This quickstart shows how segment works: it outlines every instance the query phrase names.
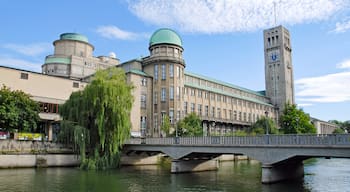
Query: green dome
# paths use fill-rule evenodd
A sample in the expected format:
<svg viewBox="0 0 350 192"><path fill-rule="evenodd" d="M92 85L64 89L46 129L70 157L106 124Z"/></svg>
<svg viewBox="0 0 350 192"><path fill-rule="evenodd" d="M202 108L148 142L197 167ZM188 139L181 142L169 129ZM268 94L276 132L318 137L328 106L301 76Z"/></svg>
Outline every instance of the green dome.
<svg viewBox="0 0 350 192"><path fill-rule="evenodd" d="M174 31L170 29L164 28L158 30L153 33L150 39L149 46L150 46L158 44L163 44L163 43L167 44L171 44L176 45L182 47L182 41L179 35Z"/></svg>
<svg viewBox="0 0 350 192"><path fill-rule="evenodd" d="M60 35L60 39L63 40L73 40L80 41L88 43L88 38L86 36L76 33L64 33Z"/></svg>

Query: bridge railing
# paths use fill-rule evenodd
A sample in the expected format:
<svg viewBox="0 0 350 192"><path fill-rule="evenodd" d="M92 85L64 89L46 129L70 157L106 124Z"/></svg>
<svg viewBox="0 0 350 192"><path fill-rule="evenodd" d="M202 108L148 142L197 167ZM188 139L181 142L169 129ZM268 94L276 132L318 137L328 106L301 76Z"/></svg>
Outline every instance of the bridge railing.
<svg viewBox="0 0 350 192"><path fill-rule="evenodd" d="M228 146L251 145L310 145L345 145L350 146L350 134L330 134L328 135L272 135L250 136L236 136L230 137L220 136L198 137L179 137L157 138L137 138L131 139L125 144L138 144L161 145L215 145Z"/></svg>

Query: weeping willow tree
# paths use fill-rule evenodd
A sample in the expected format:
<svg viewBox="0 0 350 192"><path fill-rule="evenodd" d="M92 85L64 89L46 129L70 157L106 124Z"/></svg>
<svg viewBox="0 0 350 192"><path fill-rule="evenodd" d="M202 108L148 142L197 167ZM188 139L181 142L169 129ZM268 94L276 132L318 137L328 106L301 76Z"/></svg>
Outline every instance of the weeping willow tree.
<svg viewBox="0 0 350 192"><path fill-rule="evenodd" d="M125 73L122 69L116 68L97 71L91 83L82 91L72 93L69 99L60 108L60 114L63 119L61 123L61 132L58 138L60 142L73 145L76 152L80 154L81 160L81 167L89 169L99 169L112 168L118 166L119 153L124 141L130 137L130 130L131 126L130 117L130 112L132 107L133 99L131 92L133 87L127 84Z"/></svg>

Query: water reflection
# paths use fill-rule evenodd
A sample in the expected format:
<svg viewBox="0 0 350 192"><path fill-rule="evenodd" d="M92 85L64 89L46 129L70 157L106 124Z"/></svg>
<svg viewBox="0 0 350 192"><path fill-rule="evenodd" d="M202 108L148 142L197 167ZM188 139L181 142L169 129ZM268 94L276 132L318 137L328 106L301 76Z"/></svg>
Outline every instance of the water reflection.
<svg viewBox="0 0 350 192"><path fill-rule="evenodd" d="M236 191L248 192L261 191L265 192L312 191L349 191L350 181L350 174L349 159L318 159L315 161L308 161L305 166L305 175L304 179L268 185L261 185L261 174L260 163L256 161L225 162L220 164L220 169L216 171L194 173L176 174L170 174L169 167L150 166L124 167L118 170L98 171L84 171L74 168L23 169L8 169L0 170L0 190L5 192L20 191L38 192L43 191L87 191L91 192L98 191L108 191L123 192L127 191L138 192L147 192L151 191L158 192L166 191L173 192L204 191L213 191L217 192Z"/></svg>

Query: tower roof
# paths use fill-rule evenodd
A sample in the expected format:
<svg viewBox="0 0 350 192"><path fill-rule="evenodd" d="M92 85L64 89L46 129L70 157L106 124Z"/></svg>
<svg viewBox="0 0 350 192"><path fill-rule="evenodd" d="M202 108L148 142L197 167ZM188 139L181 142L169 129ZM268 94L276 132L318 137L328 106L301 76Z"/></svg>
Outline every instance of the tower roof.
<svg viewBox="0 0 350 192"><path fill-rule="evenodd" d="M88 38L86 36L76 33L64 33L60 35L60 40L73 40L80 41L88 43Z"/></svg>
<svg viewBox="0 0 350 192"><path fill-rule="evenodd" d="M149 42L149 46L155 45L158 44L171 44L176 45L182 47L182 42L181 38L174 30L166 28L161 28L154 32L151 37Z"/></svg>

